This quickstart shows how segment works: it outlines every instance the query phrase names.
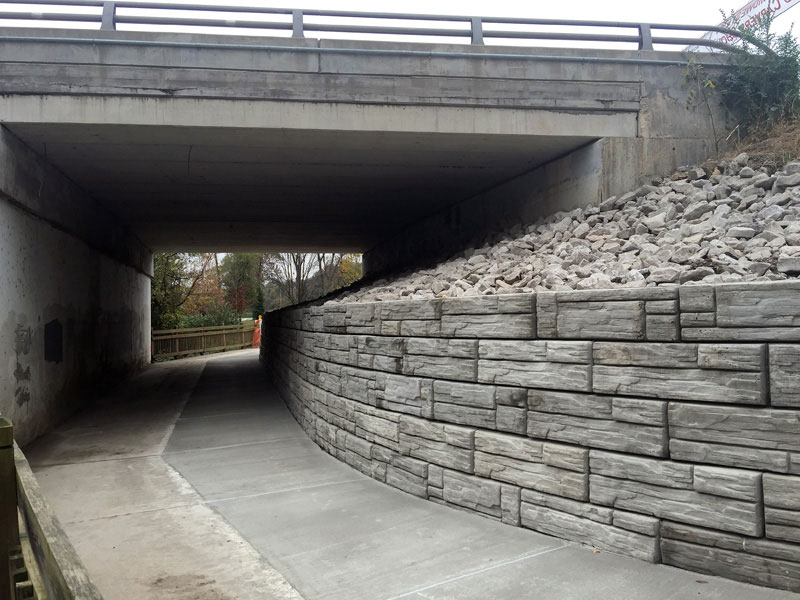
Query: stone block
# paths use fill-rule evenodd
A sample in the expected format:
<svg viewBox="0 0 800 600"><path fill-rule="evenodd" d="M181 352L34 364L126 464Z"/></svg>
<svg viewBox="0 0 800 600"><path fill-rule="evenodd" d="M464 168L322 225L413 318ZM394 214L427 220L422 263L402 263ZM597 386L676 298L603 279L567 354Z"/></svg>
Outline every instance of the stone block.
<svg viewBox="0 0 800 600"><path fill-rule="evenodd" d="M404 339L397 337L371 336L355 336L356 347L359 353L382 355L392 357L402 357L404 350Z"/></svg>
<svg viewBox="0 0 800 600"><path fill-rule="evenodd" d="M562 363L544 362L537 363L518 361L508 361L478 360L478 381L482 383L488 383L523 387L548 388L561 390L590 391L591 379L591 366Z"/></svg>
<svg viewBox="0 0 800 600"><path fill-rule="evenodd" d="M475 431L474 444L475 449L487 453L512 457L527 462L544 462L543 447L543 442L528 439L524 437L484 431Z"/></svg>
<svg viewBox="0 0 800 600"><path fill-rule="evenodd" d="M427 496L427 478L416 475L402 469L389 465L386 469L385 482L389 485L416 496L426 498Z"/></svg>
<svg viewBox="0 0 800 600"><path fill-rule="evenodd" d="M770 284L735 284L719 285L716 290L717 306L717 325L721 327L800 327L800 281L777 282Z"/></svg>
<svg viewBox="0 0 800 600"><path fill-rule="evenodd" d="M563 303L559 301L557 319L557 337L567 339L597 339L644 340L645 336L644 302L640 301L606 302L575 302Z"/></svg>
<svg viewBox="0 0 800 600"><path fill-rule="evenodd" d="M525 408L498 405L495 412L495 425L498 430L524 435L526 434L527 412Z"/></svg>
<svg viewBox="0 0 800 600"><path fill-rule="evenodd" d="M428 356L406 355L403 359L403 373L407 375L462 381L475 381L477 373L477 363L474 359Z"/></svg>
<svg viewBox="0 0 800 600"><path fill-rule="evenodd" d="M545 442L542 446L543 463L557 467L582 473L588 472L588 457L589 453L588 449L575 446L555 443L549 443Z"/></svg>
<svg viewBox="0 0 800 600"><path fill-rule="evenodd" d="M528 436L539 439L576 443L586 447L607 449L656 456L664 456L667 452L667 433L666 428L629 423L611 420L531 411L528 415Z"/></svg>
<svg viewBox="0 0 800 600"><path fill-rule="evenodd" d="M798 546L794 544L771 540L746 538L744 542L744 546L747 553L750 554L794 562L800 562L798 558Z"/></svg>
<svg viewBox="0 0 800 600"><path fill-rule="evenodd" d="M657 538L626 530L592 520L544 507L522 502L520 512L522 526L549 535L585 544L589 544L597 548L651 562L659 562L659 547Z"/></svg>
<svg viewBox="0 0 800 600"><path fill-rule="evenodd" d="M424 419L420 419L403 415L399 420L399 432L413 436L441 442L460 448L470 449L474 448L475 430L470 428L453 425L432 422Z"/></svg>
<svg viewBox="0 0 800 600"><path fill-rule="evenodd" d="M699 492L732 498L756 502L761 500L762 494L761 481L762 473L746 470L697 465L694 468L694 489Z"/></svg>
<svg viewBox="0 0 800 600"><path fill-rule="evenodd" d="M690 312L714 312L716 308L715 295L715 287L711 285L698 285L694 286L679 286L679 305L681 313Z"/></svg>
<svg viewBox="0 0 800 600"><path fill-rule="evenodd" d="M708 312L689 312L680 314L680 326L688 328L694 327L713 328L716 324L716 313Z"/></svg>
<svg viewBox="0 0 800 600"><path fill-rule="evenodd" d="M472 358L477 358L478 340L461 340L429 338L409 338L405 340L405 353L413 355L423 355L437 357Z"/></svg>
<svg viewBox="0 0 800 600"><path fill-rule="evenodd" d="M800 477L795 476L770 474L768 473L763 475L763 483L764 501L766 506L800 512Z"/></svg>
<svg viewBox="0 0 800 600"><path fill-rule="evenodd" d="M601 302L646 301L655 301L672 300L678 298L678 286L660 286L658 287L636 288L610 288L590 290L568 290L555 292L558 303L582 303L594 301Z"/></svg>
<svg viewBox="0 0 800 600"><path fill-rule="evenodd" d="M696 368L698 357L696 344L668 343L630 343L618 342L614 343L602 342L596 342L593 346L593 356L595 365L634 366L674 368Z"/></svg>
<svg viewBox="0 0 800 600"><path fill-rule="evenodd" d="M714 547L743 552L745 545L745 537L735 534L712 530L685 524L668 521L661 522L660 532L662 537L694 544Z"/></svg>
<svg viewBox="0 0 800 600"><path fill-rule="evenodd" d="M766 344L698 344L698 367L706 369L712 369L742 371L764 371L766 367Z"/></svg>
<svg viewBox="0 0 800 600"><path fill-rule="evenodd" d="M429 337L437 337L441 335L441 321L437 320L404 320L399 322L399 327L396 333L389 333L388 335L400 335L406 337L418 336ZM385 331L381 330L383 335L387 335Z"/></svg>
<svg viewBox="0 0 800 600"><path fill-rule="evenodd" d="M661 427L666 425L667 421L667 402L655 400L615 397L611 399L612 405L611 417L615 420L624 422L656 426Z"/></svg>
<svg viewBox="0 0 800 600"><path fill-rule="evenodd" d="M668 411L671 438L744 446L751 446L755 448L792 451L800 451L800 411L794 410L670 403Z"/></svg>
<svg viewBox="0 0 800 600"><path fill-rule="evenodd" d="M555 362L579 364L587 364L591 363L592 349L591 342L574 342L537 340L533 341L523 340L481 340L479 344L478 355L480 359L495 360L508 360L538 362Z"/></svg>
<svg viewBox="0 0 800 600"><path fill-rule="evenodd" d="M705 494L690 490L664 487L630 480L624 480L591 474L590 479L590 502L679 522L708 527L751 536L762 536L764 529L763 516L760 504Z"/></svg>
<svg viewBox="0 0 800 600"><path fill-rule="evenodd" d="M528 406L532 411L554 413L595 418L611 418L612 410L612 398L608 396L602 396L583 393L561 392L546 390L534 390L528 390Z"/></svg>
<svg viewBox="0 0 800 600"><path fill-rule="evenodd" d="M499 295L443 299L442 310L442 315L456 314L460 315L495 314L534 313L534 294L513 294L511 295Z"/></svg>
<svg viewBox="0 0 800 600"><path fill-rule="evenodd" d="M708 327L686 328L682 330L682 340L687 341L726 341L735 340L739 342L800 342L800 327L768 327Z"/></svg>
<svg viewBox="0 0 800 600"><path fill-rule="evenodd" d="M538 338L553 338L557 337L557 316L558 310L555 292L540 292L536 294L536 317Z"/></svg>
<svg viewBox="0 0 800 600"><path fill-rule="evenodd" d="M657 460L653 459L595 450L590 450L589 461L590 472L593 474L651 484L659 486L680 489L693 489L693 466L666 460Z"/></svg>
<svg viewBox="0 0 800 600"><path fill-rule="evenodd" d="M656 314L647 314L645 320L646 339L650 341L676 341L680 339L680 320L677 314L668 315Z"/></svg>
<svg viewBox="0 0 800 600"><path fill-rule="evenodd" d="M378 394L380 407L418 416L430 416L433 395L432 384L429 380L396 375L386 375L383 392Z"/></svg>
<svg viewBox="0 0 800 600"><path fill-rule="evenodd" d="M704 572L740 581L795 591L800 591L800 563L766 558L724 549L697 545L670 539L661 539L661 554L663 563L685 569Z"/></svg>
<svg viewBox="0 0 800 600"><path fill-rule="evenodd" d="M669 444L671 457L676 460L713 464L786 473L789 472L790 466L789 454L785 451L767 450L711 443L689 441L680 439L671 439Z"/></svg>
<svg viewBox="0 0 800 600"><path fill-rule="evenodd" d="M507 485L501 485L501 519L503 523L515 526L520 526L520 488L515 486Z"/></svg>
<svg viewBox="0 0 800 600"><path fill-rule="evenodd" d="M381 310L381 319L390 321L401 320L433 320L441 318L441 300L404 300L402 301L396 301L382 302L380 306Z"/></svg>
<svg viewBox="0 0 800 600"><path fill-rule="evenodd" d="M500 518L502 514L501 497L501 484L477 477L466 475L446 469L443 474L443 499L449 503L478 512Z"/></svg>
<svg viewBox="0 0 800 600"><path fill-rule="evenodd" d="M494 409L479 408L467 406L435 402L433 406L433 418L437 420L463 425L478 427L486 429L495 429L495 413Z"/></svg>
<svg viewBox="0 0 800 600"><path fill-rule="evenodd" d="M467 338L487 338L528 339L535 338L535 316L531 314L480 314L478 315L443 315L441 323L441 334L446 337Z"/></svg>
<svg viewBox="0 0 800 600"><path fill-rule="evenodd" d="M409 457L391 453L391 454L388 460L383 462L388 462L393 466L399 469L401 469L419 477L427 478L429 465L425 462ZM375 452L373 452L373 458L375 458Z"/></svg>
<svg viewBox="0 0 800 600"><path fill-rule="evenodd" d="M646 314L669 315L676 314L678 311L678 300L661 300L659 301L652 301L646 302L645 308Z"/></svg>
<svg viewBox="0 0 800 600"><path fill-rule="evenodd" d="M581 500L586 500L588 496L588 483L586 474L569 471L541 463L529 462L515 458L475 451L475 474L486 478L540 491L550 494Z"/></svg>
<svg viewBox="0 0 800 600"><path fill-rule="evenodd" d="M401 433L399 437L399 452L433 464L471 474L473 470L473 451L451 445L447 443Z"/></svg>
<svg viewBox="0 0 800 600"><path fill-rule="evenodd" d="M517 407L527 407L527 390L515 387L495 387L495 399L498 405L512 406Z"/></svg>
<svg viewBox="0 0 800 600"><path fill-rule="evenodd" d="M593 369L593 392L649 397L664 399L761 405L766 404L766 378L760 373L699 369L680 369L637 367L626 367L595 365Z"/></svg>
<svg viewBox="0 0 800 600"><path fill-rule="evenodd" d="M656 518L618 510L613 510L612 524L616 527L640 533L644 535L653 537L659 535L661 521Z"/></svg>
<svg viewBox="0 0 800 600"><path fill-rule="evenodd" d="M613 519L613 509L588 503L543 493L535 490L523 489L521 493L521 500L528 503L549 508L555 510L602 523L611 524Z"/></svg>
<svg viewBox="0 0 800 600"><path fill-rule="evenodd" d="M380 334L386 336L400 336L400 327L401 321L393 321L381 320Z"/></svg>
<svg viewBox="0 0 800 600"><path fill-rule="evenodd" d="M781 407L795 407L800 408L800 345L769 344L769 353L770 394L772 406Z"/></svg>
<svg viewBox="0 0 800 600"><path fill-rule="evenodd" d="M431 486L441 488L443 487L443 477L444 469L436 465L428 465L428 485Z"/></svg>
<svg viewBox="0 0 800 600"><path fill-rule="evenodd" d="M433 381L433 387L434 401L439 402L488 409L493 409L495 406L495 396L496 388L492 386L476 384L447 381Z"/></svg>

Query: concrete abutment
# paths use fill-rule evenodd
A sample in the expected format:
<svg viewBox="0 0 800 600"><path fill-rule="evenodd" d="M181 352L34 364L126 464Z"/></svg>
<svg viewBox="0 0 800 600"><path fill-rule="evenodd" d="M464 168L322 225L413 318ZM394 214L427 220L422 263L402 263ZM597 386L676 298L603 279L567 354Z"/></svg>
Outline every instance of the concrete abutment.
<svg viewBox="0 0 800 600"><path fill-rule="evenodd" d="M151 252L114 216L4 128L0 127L0 307L0 413L14 421L17 442L26 444L85 403L97 385L146 365L150 358L150 302Z"/></svg>

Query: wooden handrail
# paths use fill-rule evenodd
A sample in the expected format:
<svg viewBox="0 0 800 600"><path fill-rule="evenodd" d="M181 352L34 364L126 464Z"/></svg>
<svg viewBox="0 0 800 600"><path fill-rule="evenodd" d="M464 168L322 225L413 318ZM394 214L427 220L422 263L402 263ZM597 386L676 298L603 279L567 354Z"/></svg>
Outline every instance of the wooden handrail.
<svg viewBox="0 0 800 600"><path fill-rule="evenodd" d="M13 441L13 427L8 420L0 417L0 536L0 549L3 555L0 564L0 600L16 600L19 590L29 586L38 591L38 597L56 600L102 600L102 596L91 580L89 574L56 517L42 495L37 481L24 454ZM31 581L19 581L19 571L25 571ZM12 571L12 562L20 563L24 556L24 569L17 568Z"/></svg>
<svg viewBox="0 0 800 600"><path fill-rule="evenodd" d="M245 348L252 346L255 325L251 322L228 326L214 326L193 328L162 330L153 330L151 338L153 359L173 358Z"/></svg>

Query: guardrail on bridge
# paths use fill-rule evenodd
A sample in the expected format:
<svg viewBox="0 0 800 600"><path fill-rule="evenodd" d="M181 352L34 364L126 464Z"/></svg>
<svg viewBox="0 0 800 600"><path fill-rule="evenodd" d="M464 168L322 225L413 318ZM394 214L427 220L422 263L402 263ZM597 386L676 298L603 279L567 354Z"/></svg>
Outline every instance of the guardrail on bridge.
<svg viewBox="0 0 800 600"><path fill-rule="evenodd" d="M50 21L54 26L81 23L88 28L111 30L132 26L138 29L149 26L187 28L204 27L207 32L228 33L235 28L281 35L290 32L293 38L304 38L308 33L321 38L329 34L356 34L364 36L409 36L428 38L446 38L481 46L488 40L624 43L642 50L654 50L654 44L677 46L696 46L729 50L732 46L718 41L686 36L687 32L720 32L739 38L739 31L720 26L583 20L569 20L497 17L476 17L460 15L411 14L279 8L127 1L79 0L4 0L2 5L21 5L20 9L0 11L0 19L18 20L21 27L34 21ZM28 5L43 6L42 10L31 11Z"/></svg>
<svg viewBox="0 0 800 600"><path fill-rule="evenodd" d="M215 326L179 329L152 330L152 355L153 359L174 358L195 354L201 354L252 347L253 341L254 325L250 322L226 326Z"/></svg>

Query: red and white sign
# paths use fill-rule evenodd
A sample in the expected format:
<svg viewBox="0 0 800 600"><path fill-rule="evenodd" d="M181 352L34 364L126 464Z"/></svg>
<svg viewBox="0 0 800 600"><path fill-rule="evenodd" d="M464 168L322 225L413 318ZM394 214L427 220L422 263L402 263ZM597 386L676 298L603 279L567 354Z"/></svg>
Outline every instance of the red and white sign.
<svg viewBox="0 0 800 600"><path fill-rule="evenodd" d="M774 18L796 5L800 4L800 0L752 0L736 11L729 17L724 20L717 26L738 30L748 31L754 28L765 15L771 14ZM711 40L727 44L735 43L741 38L720 32L707 32L701 39ZM693 46L686 49L690 51L713 51L715 48Z"/></svg>

